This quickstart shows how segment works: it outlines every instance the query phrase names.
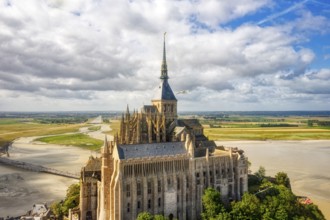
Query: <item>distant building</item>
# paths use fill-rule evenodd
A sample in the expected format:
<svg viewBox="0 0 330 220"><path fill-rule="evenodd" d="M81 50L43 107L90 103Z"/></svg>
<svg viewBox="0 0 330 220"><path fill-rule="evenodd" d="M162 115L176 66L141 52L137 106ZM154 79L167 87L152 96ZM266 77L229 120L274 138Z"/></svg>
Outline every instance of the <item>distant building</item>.
<svg viewBox="0 0 330 220"><path fill-rule="evenodd" d="M135 219L140 212L147 211L153 214L162 214L171 218L186 219L192 220L199 219L202 211L202 197L204 189L212 187L220 191L224 201L239 200L243 194L248 189L247 180L248 163L243 151L217 147L215 142L204 136L202 126L197 119L178 119L177 112L177 100L170 86L166 60L165 39L164 42L163 59L161 67L160 83L151 105L145 105L138 111L131 113L127 107L126 113L122 115L119 135L115 135L114 141L105 140L101 160L90 158L87 165L81 169L80 219L123 220Z"/></svg>
<svg viewBox="0 0 330 220"><path fill-rule="evenodd" d="M48 208L46 204L34 204L32 208L32 210L28 211L26 215L20 217L22 218L19 219L26 220L43 220L50 219L52 213L50 209Z"/></svg>

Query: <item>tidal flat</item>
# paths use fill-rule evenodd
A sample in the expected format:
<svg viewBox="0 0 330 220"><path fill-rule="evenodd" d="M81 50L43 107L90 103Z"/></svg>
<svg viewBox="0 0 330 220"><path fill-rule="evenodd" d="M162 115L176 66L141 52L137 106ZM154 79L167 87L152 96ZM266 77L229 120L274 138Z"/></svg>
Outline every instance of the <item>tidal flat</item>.
<svg viewBox="0 0 330 220"><path fill-rule="evenodd" d="M330 219L330 183L330 167L328 162L330 158L330 140L311 140L309 141L217 141L218 145L223 145L227 147L237 147L243 149L251 162L251 169L253 173L261 166L266 167L266 174L272 176L281 171L285 172L289 175L294 193L297 195L302 195L310 197L319 207L325 215L326 219ZM0 217L21 215L30 209L34 203L50 202L64 198L67 187L78 180L71 179L48 174L31 172L11 167L0 165ZM34 137L18 139L10 150L11 158L71 172L79 172L81 168L86 162L89 156L96 156L96 153L76 147L69 147L57 145L43 144L30 144Z"/></svg>
<svg viewBox="0 0 330 220"><path fill-rule="evenodd" d="M266 175L274 176L278 172L282 171L287 173L290 178L293 192L297 195L310 197L314 203L318 206L325 216L326 219L330 219L330 168L329 164L330 154L330 140L324 140L292 141L217 141L217 145L223 145L227 147L237 147L244 150L246 155L251 163L250 171L255 172L262 166L266 168Z"/></svg>
<svg viewBox="0 0 330 220"><path fill-rule="evenodd" d="M67 187L74 183L78 183L79 180L64 177L50 174L33 172L0 164L0 217L13 216L13 217L25 214L36 203L46 203L49 205L56 200L61 200L65 198ZM94 152L76 147L37 143L31 143L35 137L30 137L26 138L21 138L15 141L12 147L9 151L10 155L10 159L36 164L55 169L72 173L79 173L82 167L91 155L96 156L98 155Z"/></svg>

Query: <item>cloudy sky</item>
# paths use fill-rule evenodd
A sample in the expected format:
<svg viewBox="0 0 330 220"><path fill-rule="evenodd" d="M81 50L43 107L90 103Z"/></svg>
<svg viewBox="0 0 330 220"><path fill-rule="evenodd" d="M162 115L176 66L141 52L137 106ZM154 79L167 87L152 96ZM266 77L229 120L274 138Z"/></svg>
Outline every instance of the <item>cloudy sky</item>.
<svg viewBox="0 0 330 220"><path fill-rule="evenodd" d="M127 103L132 108L138 108L144 104L149 104L153 96L154 89L159 83L162 49L163 33L167 31L167 58L171 88L177 93L186 89L186 94L177 94L179 110L324 110L330 110L330 4L328 0L194 0L187 1L153 0L119 0L0 0L0 111L29 111L124 110Z"/></svg>

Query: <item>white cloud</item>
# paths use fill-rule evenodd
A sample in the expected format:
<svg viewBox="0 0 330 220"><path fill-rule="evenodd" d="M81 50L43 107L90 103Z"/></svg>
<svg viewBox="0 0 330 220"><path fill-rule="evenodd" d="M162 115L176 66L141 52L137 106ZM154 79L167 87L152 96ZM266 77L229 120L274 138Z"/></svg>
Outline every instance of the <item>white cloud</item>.
<svg viewBox="0 0 330 220"><path fill-rule="evenodd" d="M299 18L282 25L261 27L250 23L231 28L225 26L228 22L245 16L276 3L269 0L255 0L223 2L217 1L96 1L89 0L76 1L49 0L45 1L11 1L11 6L4 4L0 5L0 56L0 94L3 98L4 110L13 110L17 107L23 107L25 102L34 103L26 106L26 110L32 110L34 106L40 105L40 109L48 110L55 99L57 110L71 110L73 103L78 109L86 110L100 109L104 110L119 109L129 103L136 107L149 102L153 87L157 86L162 54L162 32L167 31L167 49L170 83L174 91L189 90L188 94L178 95L183 110L205 108L219 111L219 103L227 104L225 108L229 110L260 109L277 102L279 107L288 100L302 101L307 99L313 102L309 95L312 93L320 99L330 91L325 87L329 80L328 69L316 70L312 73L308 68L316 56L314 51L299 44L308 41L311 32L326 34L328 19L305 10L300 13ZM308 108L303 104L295 104L295 108Z"/></svg>

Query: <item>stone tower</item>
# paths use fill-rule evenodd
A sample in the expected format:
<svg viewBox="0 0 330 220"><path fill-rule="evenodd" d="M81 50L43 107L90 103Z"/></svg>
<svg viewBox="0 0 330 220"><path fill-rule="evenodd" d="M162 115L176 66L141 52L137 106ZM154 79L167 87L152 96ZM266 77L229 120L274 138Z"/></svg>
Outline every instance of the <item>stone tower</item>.
<svg viewBox="0 0 330 220"><path fill-rule="evenodd" d="M163 57L161 68L161 77L160 75L161 82L157 89L156 94L156 95L152 101L153 106L157 107L158 112L164 115L165 115L166 120L166 124L168 124L172 122L177 119L177 100L168 82L169 76L168 78L168 73L166 59L166 52L165 37L166 33L164 33Z"/></svg>

